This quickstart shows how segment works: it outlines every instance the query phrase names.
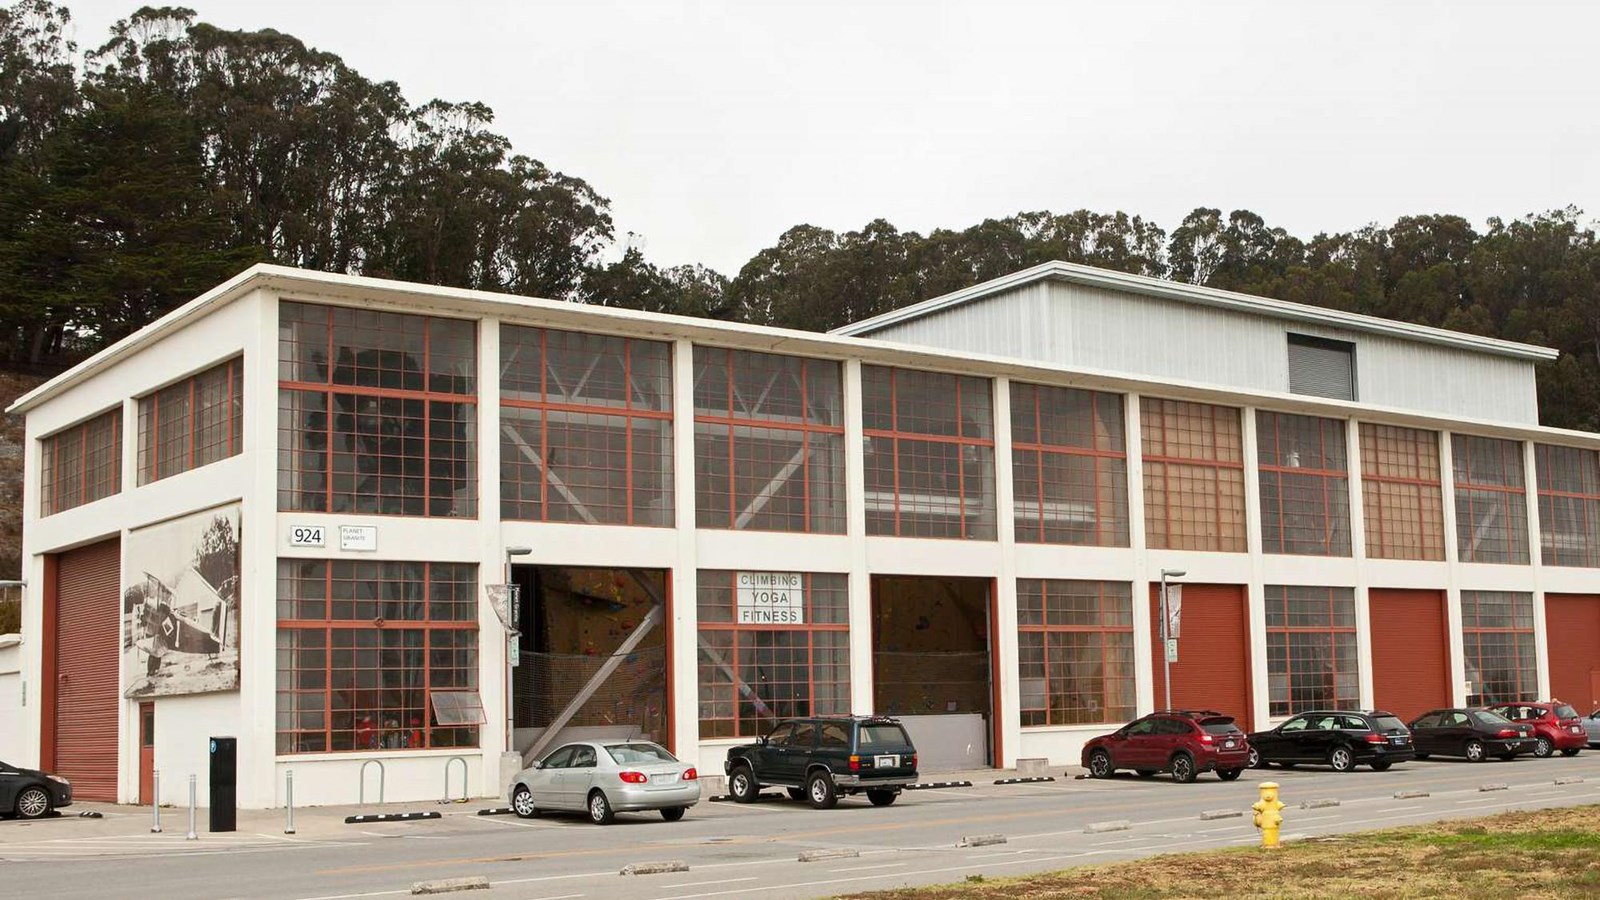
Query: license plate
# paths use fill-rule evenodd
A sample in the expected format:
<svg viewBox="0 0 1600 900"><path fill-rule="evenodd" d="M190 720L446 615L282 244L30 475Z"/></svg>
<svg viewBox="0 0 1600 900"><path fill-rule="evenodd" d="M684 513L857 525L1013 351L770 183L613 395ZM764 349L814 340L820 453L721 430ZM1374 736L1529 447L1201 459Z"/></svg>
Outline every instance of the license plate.
<svg viewBox="0 0 1600 900"><path fill-rule="evenodd" d="M1570 733L1577 734L1583 733L1583 729L1579 726L1571 726L1569 729Z"/></svg>
<svg viewBox="0 0 1600 900"><path fill-rule="evenodd" d="M659 773L651 775L651 783L656 784L665 784L673 782L676 778L675 773Z"/></svg>
<svg viewBox="0 0 1600 900"><path fill-rule="evenodd" d="M1389 739L1391 743L1397 745L1402 745L1407 743L1409 739L1402 737L1393 737Z"/></svg>
<svg viewBox="0 0 1600 900"><path fill-rule="evenodd" d="M1236 742L1232 739L1224 741L1224 747L1228 749L1234 748L1236 746Z"/></svg>
<svg viewBox="0 0 1600 900"><path fill-rule="evenodd" d="M874 757L874 766L877 768L892 768L898 766L898 757L895 755L880 755Z"/></svg>

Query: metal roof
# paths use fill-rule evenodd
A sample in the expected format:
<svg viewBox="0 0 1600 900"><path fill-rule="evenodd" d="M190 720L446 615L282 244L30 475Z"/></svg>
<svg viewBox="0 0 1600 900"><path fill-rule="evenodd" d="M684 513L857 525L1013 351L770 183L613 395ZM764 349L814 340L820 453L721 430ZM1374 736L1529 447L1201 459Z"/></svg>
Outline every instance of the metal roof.
<svg viewBox="0 0 1600 900"><path fill-rule="evenodd" d="M1234 310L1238 312L1453 347L1459 349L1534 361L1554 360L1560 353L1554 349L1251 295L1059 261L1052 261L835 329L830 333L848 336L865 336L900 323L917 319L1041 281L1058 280L1163 299Z"/></svg>

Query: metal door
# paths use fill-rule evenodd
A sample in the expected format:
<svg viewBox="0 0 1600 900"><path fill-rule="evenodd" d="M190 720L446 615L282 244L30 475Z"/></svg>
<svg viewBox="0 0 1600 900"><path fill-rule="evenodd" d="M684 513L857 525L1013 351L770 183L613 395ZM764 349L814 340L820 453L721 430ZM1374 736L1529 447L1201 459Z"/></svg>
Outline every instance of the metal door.
<svg viewBox="0 0 1600 900"><path fill-rule="evenodd" d="M1152 641L1156 708L1213 710L1234 717L1246 733L1252 729L1253 714L1250 689L1251 655L1242 585L1184 584L1178 660L1170 666L1174 699L1169 703L1165 695L1163 670L1164 652L1159 639ZM1152 634L1160 634L1160 586L1154 583L1151 587Z"/></svg>
<svg viewBox="0 0 1600 900"><path fill-rule="evenodd" d="M53 660L54 690L42 714L53 738L54 759L44 763L72 781L75 800L117 801L118 717L120 700L118 695L120 611L120 540L112 539L59 554L53 587L52 645L44 648Z"/></svg>
<svg viewBox="0 0 1600 900"><path fill-rule="evenodd" d="M1545 598L1551 695L1586 711L1600 707L1600 683L1596 677L1600 670L1600 595L1548 594Z"/></svg>
<svg viewBox="0 0 1600 900"><path fill-rule="evenodd" d="M1443 593L1438 591L1375 589L1369 595L1371 623L1374 696L1375 706L1408 721L1425 711L1446 706L1452 702L1447 631Z"/></svg>
<svg viewBox="0 0 1600 900"><path fill-rule="evenodd" d="M142 803L150 803L154 798L154 720L155 704L151 702L144 702L139 705L139 744L140 750L139 767L139 789L138 800Z"/></svg>

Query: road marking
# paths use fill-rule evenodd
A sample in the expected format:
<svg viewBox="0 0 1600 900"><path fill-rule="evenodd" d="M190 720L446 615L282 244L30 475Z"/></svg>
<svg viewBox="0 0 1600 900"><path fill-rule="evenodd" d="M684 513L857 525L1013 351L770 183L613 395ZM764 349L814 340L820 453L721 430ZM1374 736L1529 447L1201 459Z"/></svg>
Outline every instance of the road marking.
<svg viewBox="0 0 1600 900"><path fill-rule="evenodd" d="M834 873L843 872L852 872L874 870L892 868L902 868L910 864L908 863L886 863L874 865L832 869L827 871Z"/></svg>
<svg viewBox="0 0 1600 900"><path fill-rule="evenodd" d="M468 821L503 826L542 829L559 829L564 826L552 824L506 820L490 817L474 817Z"/></svg>
<svg viewBox="0 0 1600 900"><path fill-rule="evenodd" d="M754 876L749 877L706 881L682 883L667 885L663 885L663 887L673 889L687 887L754 881L759 880Z"/></svg>

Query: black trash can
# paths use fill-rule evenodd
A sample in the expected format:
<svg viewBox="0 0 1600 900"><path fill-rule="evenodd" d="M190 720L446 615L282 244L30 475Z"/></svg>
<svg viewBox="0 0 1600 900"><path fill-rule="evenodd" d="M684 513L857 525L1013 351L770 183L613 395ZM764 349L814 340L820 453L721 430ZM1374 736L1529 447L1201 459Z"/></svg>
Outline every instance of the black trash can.
<svg viewBox="0 0 1600 900"><path fill-rule="evenodd" d="M237 739L233 737L212 737L209 744L210 776L209 794L210 832L236 832L237 812Z"/></svg>

